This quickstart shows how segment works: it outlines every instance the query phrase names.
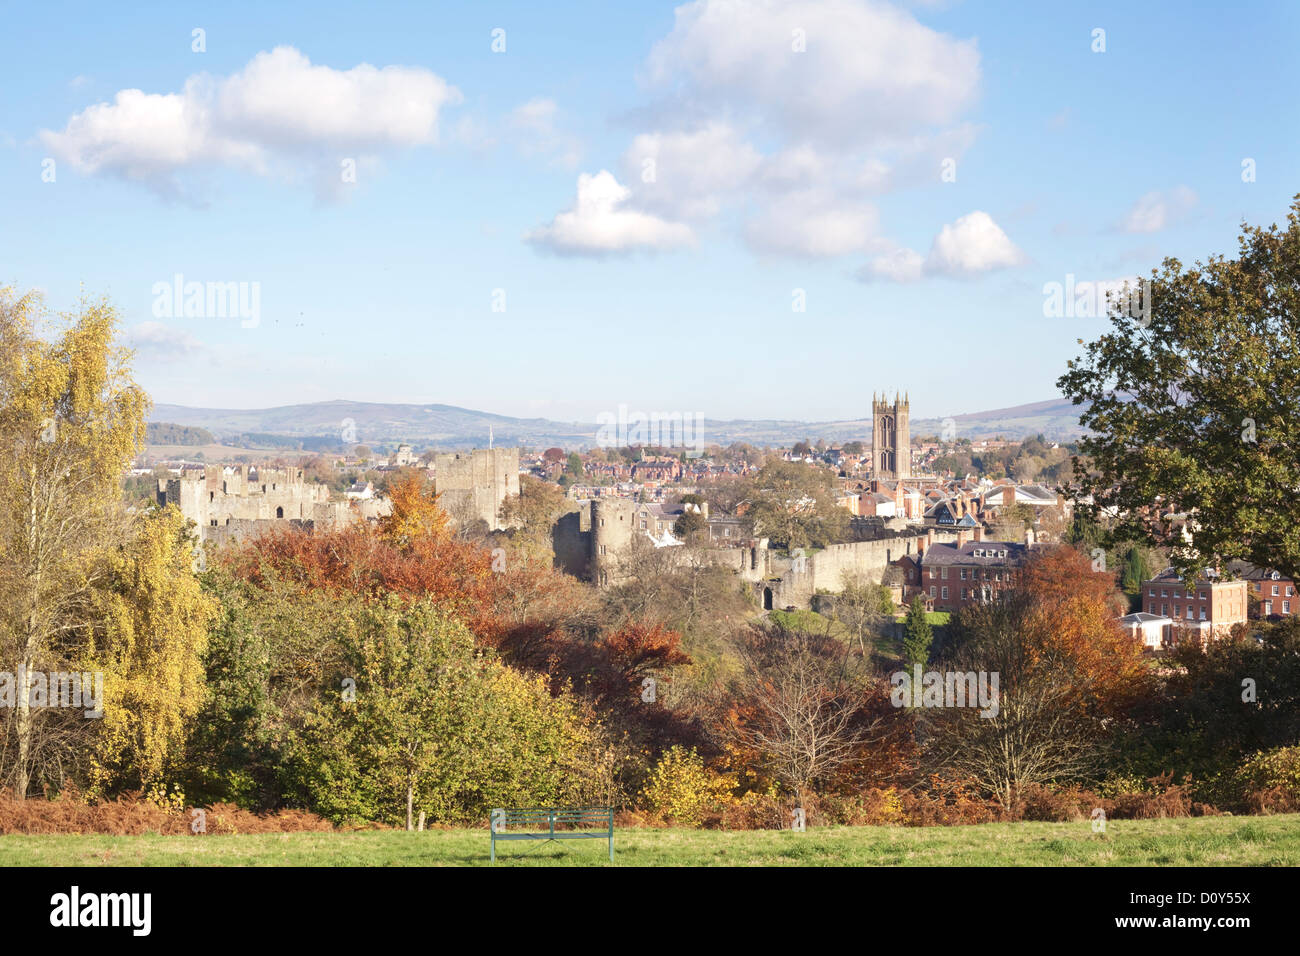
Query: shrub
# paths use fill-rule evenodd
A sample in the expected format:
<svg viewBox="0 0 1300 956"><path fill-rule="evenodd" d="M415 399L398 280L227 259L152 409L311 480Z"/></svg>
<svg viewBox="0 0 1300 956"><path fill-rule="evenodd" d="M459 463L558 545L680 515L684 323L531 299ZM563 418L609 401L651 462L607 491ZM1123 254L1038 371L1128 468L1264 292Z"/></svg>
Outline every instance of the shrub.
<svg viewBox="0 0 1300 956"><path fill-rule="evenodd" d="M674 746L664 753L650 774L641 796L651 813L676 825L695 827L701 825L710 813L716 813L731 800L732 784L727 778L708 769L696 750Z"/></svg>
<svg viewBox="0 0 1300 956"><path fill-rule="evenodd" d="M1252 813L1283 813L1300 811L1300 745L1259 751L1242 762L1233 775L1234 789L1243 808Z"/></svg>

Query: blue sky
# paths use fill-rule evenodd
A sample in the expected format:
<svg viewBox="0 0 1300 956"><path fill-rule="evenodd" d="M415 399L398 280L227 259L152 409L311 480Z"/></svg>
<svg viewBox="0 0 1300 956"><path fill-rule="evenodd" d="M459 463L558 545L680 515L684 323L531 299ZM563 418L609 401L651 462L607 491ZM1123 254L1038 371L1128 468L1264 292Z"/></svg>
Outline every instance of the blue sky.
<svg viewBox="0 0 1300 956"><path fill-rule="evenodd" d="M1263 2L1245 11L1220 4L753 2L688 4L222 4L212 9L173 3L108 10L98 3L8 5L0 41L0 283L44 290L52 307L72 308L82 290L111 297L137 350L137 376L158 402L245 408L330 399L444 403L514 415L588 421L623 404L635 410L699 412L711 417L838 419L868 416L872 390L909 390L915 416L942 416L1052 398L1065 361L1106 325L1100 317L1045 318L1044 283L1115 280L1147 271L1166 254L1189 260L1235 250L1239 222L1280 223L1300 186L1299 5ZM155 283L258 283L259 318L158 315Z"/></svg>

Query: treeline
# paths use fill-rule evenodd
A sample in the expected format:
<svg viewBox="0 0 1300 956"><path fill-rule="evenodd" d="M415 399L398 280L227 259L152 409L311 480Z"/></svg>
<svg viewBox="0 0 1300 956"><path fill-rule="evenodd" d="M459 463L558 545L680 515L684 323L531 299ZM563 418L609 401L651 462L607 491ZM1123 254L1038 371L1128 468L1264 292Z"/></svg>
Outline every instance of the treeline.
<svg viewBox="0 0 1300 956"><path fill-rule="evenodd" d="M195 426L185 426L173 423L149 422L146 427L146 440L148 444L157 445L196 446L216 443L216 438L206 429Z"/></svg>

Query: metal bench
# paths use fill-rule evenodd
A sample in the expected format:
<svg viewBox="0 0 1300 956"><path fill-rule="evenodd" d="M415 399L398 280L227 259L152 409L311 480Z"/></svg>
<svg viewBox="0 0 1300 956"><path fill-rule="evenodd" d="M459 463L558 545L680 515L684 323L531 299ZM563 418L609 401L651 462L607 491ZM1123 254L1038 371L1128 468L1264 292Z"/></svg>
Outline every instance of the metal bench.
<svg viewBox="0 0 1300 956"><path fill-rule="evenodd" d="M614 809L610 807L577 807L573 808L552 808L492 809L490 819L491 845L491 861L496 862L496 841L529 840L556 841L564 839L608 839L609 861L614 860L613 841L613 827ZM591 832L594 827L600 827L600 832ZM513 828L519 828L520 832L508 832Z"/></svg>

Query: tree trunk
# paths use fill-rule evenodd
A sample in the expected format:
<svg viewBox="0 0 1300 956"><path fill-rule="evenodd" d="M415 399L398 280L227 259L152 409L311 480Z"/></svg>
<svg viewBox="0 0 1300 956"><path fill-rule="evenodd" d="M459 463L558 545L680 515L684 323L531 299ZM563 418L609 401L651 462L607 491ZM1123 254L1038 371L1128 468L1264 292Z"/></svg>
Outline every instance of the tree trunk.
<svg viewBox="0 0 1300 956"><path fill-rule="evenodd" d="M16 690L16 706L15 733L17 740L17 755L14 788L14 798L19 801L25 800L30 784L31 745L34 729L34 721L30 706L30 681L31 667L35 663L32 651L34 640L30 636L20 667L22 677ZM31 621L31 626L34 634L35 622Z"/></svg>
<svg viewBox="0 0 1300 956"><path fill-rule="evenodd" d="M413 792L414 788L413 781L408 781L407 796L406 823L406 831L413 831L414 827L413 822Z"/></svg>

